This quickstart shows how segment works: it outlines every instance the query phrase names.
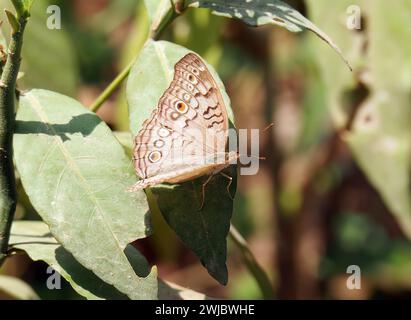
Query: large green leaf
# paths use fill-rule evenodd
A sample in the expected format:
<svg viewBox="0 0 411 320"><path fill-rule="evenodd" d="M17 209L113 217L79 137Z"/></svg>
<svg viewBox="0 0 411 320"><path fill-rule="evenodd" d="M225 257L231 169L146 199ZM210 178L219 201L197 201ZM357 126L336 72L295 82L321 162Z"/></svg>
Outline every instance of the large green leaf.
<svg viewBox="0 0 411 320"><path fill-rule="evenodd" d="M375 0L369 8L369 58L367 62L371 75L372 81L369 85L372 91L370 98L362 105L354 122L352 130L347 136L347 140L360 165L396 217L406 234L411 238L411 183L410 179L411 135L411 108L410 103L411 81L411 46L409 42L411 35L411 29L407 27L411 18L411 2L405 1L390 3L379 0Z"/></svg>
<svg viewBox="0 0 411 320"><path fill-rule="evenodd" d="M25 251L33 261L44 261L69 282L76 292L88 299L125 299L128 297L121 293L114 287L104 282L93 273L76 261L72 254L62 247L51 234L47 225L40 221L15 221L12 226L10 241L10 245L12 249ZM140 260L134 261L129 262L139 264ZM127 250L135 250L131 245Z"/></svg>
<svg viewBox="0 0 411 320"><path fill-rule="evenodd" d="M163 185L153 188L148 194L152 204L151 209L156 211L155 204L157 204L166 221L188 247L192 249L197 255L210 274L222 283L227 283L226 252L226 237L228 233L232 211L232 201L227 193L227 179L221 176L216 176L207 186L206 190L205 207L200 211L202 195L201 188L206 177L177 185ZM144 121L156 106L160 97L169 85L173 77L175 63L189 52L186 48L164 41L148 41L131 71L127 86L127 96L129 105L130 121L130 127L134 135L139 131ZM215 71L209 66L222 92L230 119L233 120L232 112L229 99L222 83ZM231 176L236 177L235 165L229 172ZM233 181L231 195L235 192L236 181Z"/></svg>
<svg viewBox="0 0 411 320"><path fill-rule="evenodd" d="M145 237L150 231L147 222L148 209L143 193L131 194L125 190L133 184L134 178L130 161L106 124L76 101L62 95L43 90L33 90L21 96L14 142L16 163L24 188L32 203L43 219L49 226L52 234L79 262L102 279L133 299L151 299L157 297L155 271L148 275L147 265L142 265L137 276L123 251L127 245L136 239Z"/></svg>
<svg viewBox="0 0 411 320"><path fill-rule="evenodd" d="M14 299L25 300L38 300L39 298L37 294L34 291L28 284L21 280L17 278L9 276L0 275L0 293L3 292L8 296Z"/></svg>
<svg viewBox="0 0 411 320"><path fill-rule="evenodd" d="M277 0L233 0L229 1L225 0L188 0L184 3L190 7L195 7L210 8L214 14L220 15L232 18L236 18L252 26L259 26L267 24L274 24L285 28L293 32L300 32L304 30L308 30L313 32L331 46L344 60L348 64L337 45L333 42L331 38L309 20L302 15L296 10L284 2Z"/></svg>
<svg viewBox="0 0 411 320"><path fill-rule="evenodd" d="M348 60L356 67L362 64L362 51L364 43L364 33L349 30L346 26L344 19L348 17L345 13L347 9L353 2L349 0L343 0L331 2L328 0L306 0L308 6L310 18L323 29L326 29L329 33L340 45L343 51L348 53ZM328 97L328 108L334 122L339 129L345 127L350 116L351 109L341 100L345 92L353 89L356 85L356 81L352 73L348 72L341 64L337 63L337 58L330 50L314 39L311 43L321 69L322 77L327 87L326 93Z"/></svg>
<svg viewBox="0 0 411 320"><path fill-rule="evenodd" d="M127 299L127 297L112 286L104 282L90 271L77 262L73 256L59 244L51 234L47 225L40 221L15 221L12 227L10 241L12 249L25 251L33 261L44 261L69 282L76 292L88 299ZM205 295L178 286L172 283L164 282L160 280L158 298L178 300L185 299L206 299ZM131 264L137 269L141 263L140 256L135 248L129 245L126 250L127 257L129 258ZM34 298L37 296L19 285L12 291L21 296ZM11 291L9 284L2 281L3 279L0 275L0 289L4 288L7 292Z"/></svg>
<svg viewBox="0 0 411 320"><path fill-rule="evenodd" d="M159 299L162 300L205 300L210 298L201 293L185 288L169 282L159 281Z"/></svg>
<svg viewBox="0 0 411 320"><path fill-rule="evenodd" d="M357 1L358 8L362 10L361 14L365 18L362 32L347 29L345 23L335 23L336 19L353 3L349 0L343 0L331 3L327 0L307 0L313 20L326 29L342 44L344 51L350 52L350 61L368 72L360 74L362 83L368 93L366 99L360 103L350 130L344 136L361 168L378 191L391 211L397 218L405 233L411 238L411 214L410 171L409 167L411 151L411 113L409 94L411 87L411 46L408 40L411 35L410 29L405 27L411 17L410 10L410 2L386 2L377 0L370 6L364 1ZM359 84L356 79L339 66L331 55L314 43L327 91L330 111L337 127L344 128L349 120L353 102L346 99ZM347 19L350 15L342 15Z"/></svg>

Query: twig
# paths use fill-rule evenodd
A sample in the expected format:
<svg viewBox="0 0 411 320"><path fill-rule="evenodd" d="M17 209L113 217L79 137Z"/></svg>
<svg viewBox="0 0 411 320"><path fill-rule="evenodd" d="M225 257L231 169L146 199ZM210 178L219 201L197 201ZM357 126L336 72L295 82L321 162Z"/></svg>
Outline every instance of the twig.
<svg viewBox="0 0 411 320"><path fill-rule="evenodd" d="M16 83L21 61L21 52L23 40L23 34L28 16L20 16L18 21L14 17L17 29L13 30L8 52L8 57L0 81L0 177L0 266L7 255L10 230L17 202L17 195L14 171L13 158L13 147L12 149L15 117L15 93Z"/></svg>
<svg viewBox="0 0 411 320"><path fill-rule="evenodd" d="M134 63L134 61L130 62L125 68L107 87L99 96L93 103L90 107L90 111L96 112L103 104L115 91L121 84L128 75Z"/></svg>
<svg viewBox="0 0 411 320"><path fill-rule="evenodd" d="M120 73L106 88L97 98L90 107L90 111L96 112L104 103L117 89L128 76L134 63L134 58ZM175 12L174 7L166 16L163 21L157 29L152 29L147 40L158 40L165 28L170 25L173 20L181 13L176 11Z"/></svg>
<svg viewBox="0 0 411 320"><path fill-rule="evenodd" d="M255 279L263 295L264 299L275 299L274 290L271 284L269 277L256 260L254 255L250 249L246 241L234 226L231 223L229 234L230 237L234 243L240 250L244 258L246 266L252 275Z"/></svg>

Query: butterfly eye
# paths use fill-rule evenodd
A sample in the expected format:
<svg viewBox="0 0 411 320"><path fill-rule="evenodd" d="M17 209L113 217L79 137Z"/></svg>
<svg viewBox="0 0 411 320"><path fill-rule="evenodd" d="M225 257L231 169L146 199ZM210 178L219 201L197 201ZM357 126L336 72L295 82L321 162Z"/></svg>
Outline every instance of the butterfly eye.
<svg viewBox="0 0 411 320"><path fill-rule="evenodd" d="M179 113L183 114L187 112L188 110L188 106L184 102L180 101L176 103L175 108Z"/></svg>
<svg viewBox="0 0 411 320"><path fill-rule="evenodd" d="M193 74L198 76L199 74L199 73L198 69L194 68L192 68L192 70Z"/></svg>
<svg viewBox="0 0 411 320"><path fill-rule="evenodd" d="M149 157L150 162L154 163L157 162L161 159L162 155L160 151L154 151L150 153L148 159Z"/></svg>

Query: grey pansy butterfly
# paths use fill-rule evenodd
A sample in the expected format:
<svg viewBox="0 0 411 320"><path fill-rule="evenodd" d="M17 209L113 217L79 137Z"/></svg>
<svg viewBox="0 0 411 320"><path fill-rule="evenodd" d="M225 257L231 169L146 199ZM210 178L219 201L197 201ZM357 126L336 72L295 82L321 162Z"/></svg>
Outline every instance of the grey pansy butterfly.
<svg viewBox="0 0 411 320"><path fill-rule="evenodd" d="M135 138L134 157L135 170L141 179L129 189L135 191L163 183L181 183L205 175L209 175L209 179L203 185L203 194L205 186L215 174L220 173L229 179L231 184L231 177L220 172L238 159L237 152L226 152L229 126L227 111L219 88L205 64L196 54L189 53L176 63L174 70L174 77L169 87L159 100L157 107L143 124L142 128Z"/></svg>

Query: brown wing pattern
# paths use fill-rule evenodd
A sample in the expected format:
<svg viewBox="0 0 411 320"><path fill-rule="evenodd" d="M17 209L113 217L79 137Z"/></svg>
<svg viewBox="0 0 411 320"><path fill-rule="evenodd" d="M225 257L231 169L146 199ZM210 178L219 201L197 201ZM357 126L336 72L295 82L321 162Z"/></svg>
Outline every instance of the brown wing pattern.
<svg viewBox="0 0 411 320"><path fill-rule="evenodd" d="M194 54L190 53L183 57L175 66L174 78L169 87L160 99L157 107L145 122L135 139L134 158L136 172L143 179L165 174L169 176L182 171L187 172L187 166L200 166L204 159L213 155L225 153L227 141L228 119L226 109L219 89L211 74L201 59Z"/></svg>

